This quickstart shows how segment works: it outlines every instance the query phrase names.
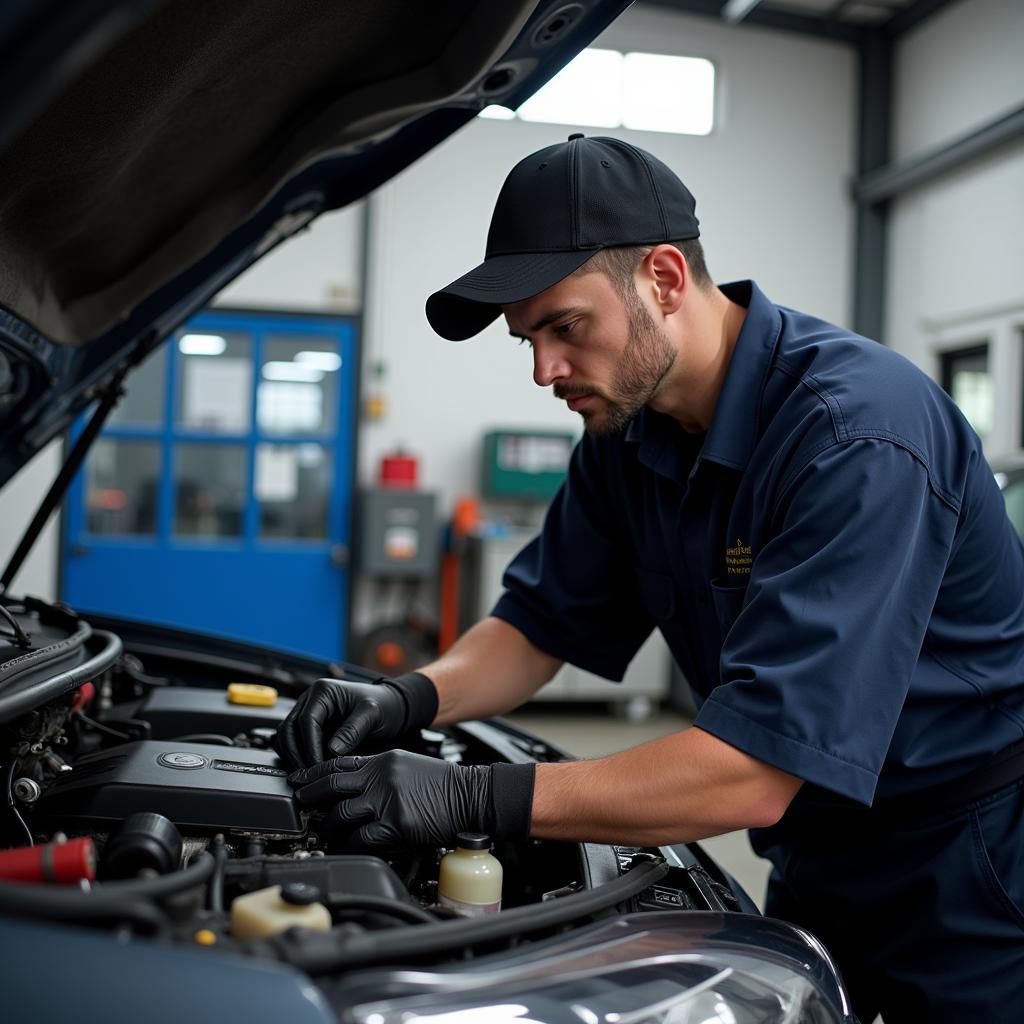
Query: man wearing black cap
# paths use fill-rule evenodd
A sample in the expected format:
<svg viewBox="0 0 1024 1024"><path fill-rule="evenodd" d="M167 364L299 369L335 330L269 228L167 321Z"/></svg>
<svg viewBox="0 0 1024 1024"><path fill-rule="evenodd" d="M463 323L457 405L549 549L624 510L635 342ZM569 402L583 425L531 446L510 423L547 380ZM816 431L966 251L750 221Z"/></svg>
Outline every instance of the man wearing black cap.
<svg viewBox="0 0 1024 1024"><path fill-rule="evenodd" d="M715 287L704 268L692 195L662 162L622 141L578 136L529 156L512 170L497 200L484 263L427 300L428 320L447 339L467 339L504 313L509 330L532 345L535 381L582 415L587 429L539 536L512 561L495 611L424 671L370 685L321 681L301 699L280 732L280 746L304 802L332 801L331 820L371 844L446 844L459 831L658 846L751 827L754 849L773 860L768 913L804 924L823 937L841 963L862 1019L896 1021L1002 1020L1024 991L1024 796L1024 556L975 434L943 391L896 353L816 318L772 304L751 281ZM696 694L699 710L693 729L606 758L565 764L458 766L397 750L370 757L346 756L366 740L388 743L416 728L503 713L527 700L566 661L618 680L653 627L659 627Z"/></svg>

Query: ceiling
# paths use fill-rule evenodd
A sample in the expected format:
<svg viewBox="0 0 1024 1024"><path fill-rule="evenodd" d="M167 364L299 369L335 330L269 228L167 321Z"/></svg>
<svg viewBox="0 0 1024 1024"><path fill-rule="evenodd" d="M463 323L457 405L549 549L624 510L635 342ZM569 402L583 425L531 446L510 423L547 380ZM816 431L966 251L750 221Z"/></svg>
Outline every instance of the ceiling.
<svg viewBox="0 0 1024 1024"><path fill-rule="evenodd" d="M894 15L911 5L914 0L761 0L760 6L765 8L791 12L811 17L836 20L853 25L880 26L890 21Z"/></svg>
<svg viewBox="0 0 1024 1024"><path fill-rule="evenodd" d="M816 36L841 40L855 44L877 35L895 37L912 28L955 0L644 0L650 5L717 18L727 23L753 24Z"/></svg>

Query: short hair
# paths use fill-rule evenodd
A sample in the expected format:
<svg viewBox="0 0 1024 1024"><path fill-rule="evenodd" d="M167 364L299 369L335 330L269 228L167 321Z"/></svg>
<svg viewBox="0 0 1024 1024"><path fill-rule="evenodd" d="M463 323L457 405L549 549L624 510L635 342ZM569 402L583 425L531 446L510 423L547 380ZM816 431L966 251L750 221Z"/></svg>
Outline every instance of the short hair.
<svg viewBox="0 0 1024 1024"><path fill-rule="evenodd" d="M634 286L634 275L637 268L655 246L651 245L633 245L602 248L575 273L579 274L600 272L606 275L620 296L629 295ZM685 259L692 281L703 291L708 291L713 284L706 265L703 249L699 239L668 242L679 250Z"/></svg>

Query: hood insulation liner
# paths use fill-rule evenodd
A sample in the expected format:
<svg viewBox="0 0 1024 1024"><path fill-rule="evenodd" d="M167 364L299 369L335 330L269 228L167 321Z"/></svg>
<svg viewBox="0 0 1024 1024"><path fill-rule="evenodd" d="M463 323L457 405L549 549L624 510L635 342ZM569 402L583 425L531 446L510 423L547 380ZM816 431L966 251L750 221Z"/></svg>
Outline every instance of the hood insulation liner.
<svg viewBox="0 0 1024 1024"><path fill-rule="evenodd" d="M0 156L0 304L55 341L75 345L104 333L151 293L198 260L261 207L283 182L321 155L354 150L467 92L512 43L537 1L463 0L424 4L421 0L203 0L171 0L122 36L63 90Z"/></svg>

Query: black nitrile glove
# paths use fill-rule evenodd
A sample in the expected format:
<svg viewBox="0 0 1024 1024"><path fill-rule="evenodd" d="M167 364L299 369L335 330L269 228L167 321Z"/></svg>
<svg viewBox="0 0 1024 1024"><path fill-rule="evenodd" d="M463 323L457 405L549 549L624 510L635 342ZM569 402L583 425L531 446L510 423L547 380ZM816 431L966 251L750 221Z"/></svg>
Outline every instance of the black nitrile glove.
<svg viewBox="0 0 1024 1024"><path fill-rule="evenodd" d="M297 799L304 804L334 803L325 823L326 831L348 830L357 844L374 847L398 847L404 845L440 846L451 845L460 831L482 832L496 838L524 838L529 834L535 769L533 764L514 765L464 766L401 750L394 750L373 756L342 756L289 776L289 781L298 788Z"/></svg>
<svg viewBox="0 0 1024 1024"><path fill-rule="evenodd" d="M278 751L287 768L294 770L317 764L330 756L350 753L367 740L375 742L389 741L429 725L437 714L438 694L431 680L420 673L412 672L393 679L384 677L371 684L321 678L302 694L285 720L279 726L276 741Z"/></svg>

